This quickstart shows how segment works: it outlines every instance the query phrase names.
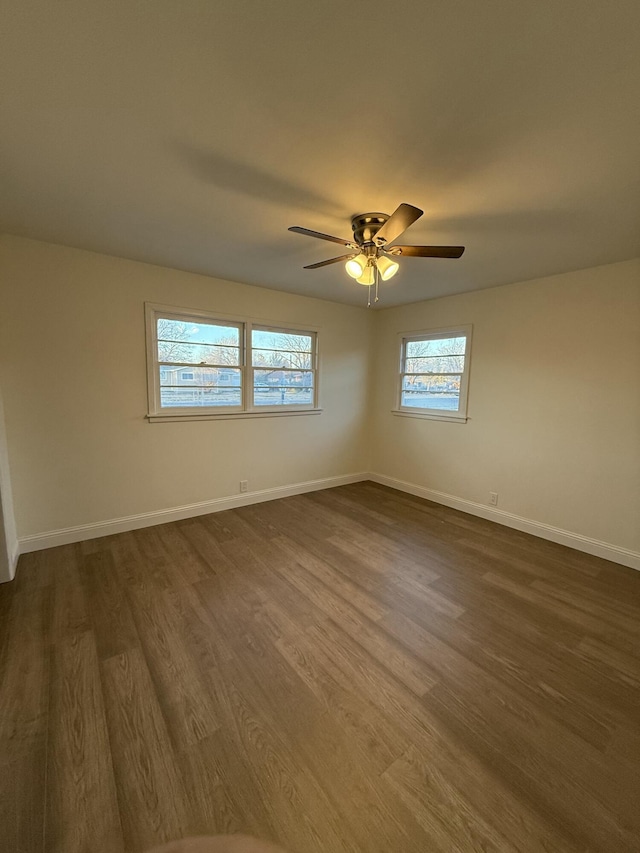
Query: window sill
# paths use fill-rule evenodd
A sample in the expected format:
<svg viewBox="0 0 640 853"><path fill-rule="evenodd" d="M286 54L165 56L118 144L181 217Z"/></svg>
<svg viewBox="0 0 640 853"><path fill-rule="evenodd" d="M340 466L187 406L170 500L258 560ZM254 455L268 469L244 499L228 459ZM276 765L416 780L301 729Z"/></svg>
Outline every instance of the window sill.
<svg viewBox="0 0 640 853"><path fill-rule="evenodd" d="M432 413L407 411L403 410L393 409L391 411L393 415L404 417L423 419L442 421L454 423L466 423L468 419L467 416L443 415Z"/></svg>
<svg viewBox="0 0 640 853"><path fill-rule="evenodd" d="M149 423L178 422L241 419L277 417L313 415L320 415L324 409L318 408L313 409L295 410L290 409L282 410L255 411L245 412L209 413L167 414L169 413L148 414L145 416Z"/></svg>

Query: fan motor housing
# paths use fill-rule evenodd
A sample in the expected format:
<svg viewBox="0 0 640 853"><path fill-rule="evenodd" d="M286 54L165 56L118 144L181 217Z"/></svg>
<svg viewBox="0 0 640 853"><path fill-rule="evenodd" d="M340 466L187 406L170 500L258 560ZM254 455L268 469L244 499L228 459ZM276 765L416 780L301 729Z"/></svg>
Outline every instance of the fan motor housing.
<svg viewBox="0 0 640 853"><path fill-rule="evenodd" d="M376 234L389 218L388 214L380 213L366 213L353 216L351 222L355 240L359 245L372 244Z"/></svg>

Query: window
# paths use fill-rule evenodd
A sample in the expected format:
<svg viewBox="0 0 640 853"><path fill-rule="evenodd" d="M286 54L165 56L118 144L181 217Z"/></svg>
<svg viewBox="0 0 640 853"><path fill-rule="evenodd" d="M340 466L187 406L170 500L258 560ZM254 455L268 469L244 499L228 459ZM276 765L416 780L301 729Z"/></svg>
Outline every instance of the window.
<svg viewBox="0 0 640 853"><path fill-rule="evenodd" d="M242 404L241 381L241 361L242 325L225 322L206 321L186 315L168 314L156 316L154 327L156 342L155 353L158 373L159 409L192 409L241 410ZM184 370L185 363L192 366L190 370ZM236 365L235 371L230 369L229 365Z"/></svg>
<svg viewBox="0 0 640 853"><path fill-rule="evenodd" d="M250 321L221 319L201 312L190 312L146 304L149 401L149 419L173 419L179 417L202 417L256 414L274 412L317 411L317 336L315 332L256 324Z"/></svg>
<svg viewBox="0 0 640 853"><path fill-rule="evenodd" d="M315 336L309 333L299 333L253 326L252 333L253 406L313 406L315 393L314 346Z"/></svg>
<svg viewBox="0 0 640 853"><path fill-rule="evenodd" d="M471 326L439 330L402 336L397 412L445 420L467 420L467 395L471 334Z"/></svg>

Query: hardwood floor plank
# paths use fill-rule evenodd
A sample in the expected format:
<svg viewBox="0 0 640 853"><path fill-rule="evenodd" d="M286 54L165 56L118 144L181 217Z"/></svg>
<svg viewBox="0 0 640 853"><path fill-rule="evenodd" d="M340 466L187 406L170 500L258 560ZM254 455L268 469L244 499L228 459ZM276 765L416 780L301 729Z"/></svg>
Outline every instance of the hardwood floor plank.
<svg viewBox="0 0 640 853"><path fill-rule="evenodd" d="M535 719L531 715L517 723L510 715L491 710L486 700L479 701L471 690L467 696L440 683L423 700L444 726L449 726L473 753L492 763L496 770L538 812L554 823L559 834L568 830L570 837L587 849L593 848L604 853L633 849L638 839L637 819L629 809L629 798L634 798L633 789L625 793L622 785L616 786L615 791L624 795L624 803L612 812L609 807L615 792L606 804L587 789L594 779L577 778L573 764L568 767L554 753L562 742L553 736L548 744L535 738L528 729Z"/></svg>
<svg viewBox="0 0 640 853"><path fill-rule="evenodd" d="M532 642L503 629L499 622L479 619L446 636L447 640L470 659L531 701L587 742L603 752L620 720L603 701L599 690L594 697L584 686L592 684L591 673L576 660L574 666L566 667L567 660L574 661L574 651L559 644ZM445 635L438 630L438 637L445 639Z"/></svg>
<svg viewBox="0 0 640 853"><path fill-rule="evenodd" d="M114 561L114 565L119 581L126 590L139 589L143 592L150 589L163 590L170 588L172 583L170 566L165 559L150 559L150 555L140 550L140 539L136 537L137 531L120 534L112 539L110 550Z"/></svg>
<svg viewBox="0 0 640 853"><path fill-rule="evenodd" d="M464 614L465 608L456 603L428 585L419 582L412 578L395 581L394 587L409 594L415 603L427 605L430 608L451 618L455 619Z"/></svg>
<svg viewBox="0 0 640 853"><path fill-rule="evenodd" d="M467 558L481 554L485 567L488 559L493 563L505 559L511 564L517 564L529 574L537 567L542 566L555 574L563 573L576 578L587 576L592 581L610 564L605 561L511 528L506 528L489 521L374 483L360 484L365 495L369 493L375 506L389 506L389 512L398 518L397 508L401 508L402 515L395 532L410 537L418 544L425 544L433 556L437 552L447 560L453 555ZM425 531L433 545L424 540ZM363 500L357 494L356 501Z"/></svg>
<svg viewBox="0 0 640 853"><path fill-rule="evenodd" d="M333 545L345 556L349 558L363 570L373 574L374 578L380 583L384 582L385 586L391 581L401 578L412 578L427 583L431 583L439 578L441 569L440 561L432 556L422 562L414 556L410 556L407 549L394 540L381 542L379 533L370 532L365 534L355 530L351 536L333 536L327 541Z"/></svg>
<svg viewBox="0 0 640 853"><path fill-rule="evenodd" d="M46 732L49 701L49 672L50 668L49 635L51 620L51 590L47 587L34 589L30 594L27 590L16 590L9 616L10 626L8 641L0 657L2 681L0 692L0 757L17 756L29 752L34 741Z"/></svg>
<svg viewBox="0 0 640 853"><path fill-rule="evenodd" d="M576 661L574 666L566 667L573 651L561 645L557 647L544 637L524 640L517 634L503 627L493 609L491 617L480 614L472 624L464 617L455 621L412 613L419 621L415 622L406 614L399 618L395 616L382 621L381 627L392 634L417 656L431 663L437 679L453 684L460 673L470 680L491 681L496 678L521 695L533 701L588 742L603 750L620 718L599 696L593 697L589 691L593 681L589 672ZM575 695L580 696L580 702L572 701Z"/></svg>
<svg viewBox="0 0 640 853"><path fill-rule="evenodd" d="M533 585L523 586L504 576L489 571L483 577L484 581L505 591L531 604L542 613L545 619L552 613L554 618L564 622L584 634L589 634L602 638L607 642L617 646L623 650L632 651L637 648L638 638L636 630L628 633L628 623L619 629L565 600L560 600L556 597L535 589Z"/></svg>
<svg viewBox="0 0 640 853"><path fill-rule="evenodd" d="M297 743L321 724L322 714L320 709L313 710L306 699L287 714L287 725L282 726L282 713L287 701L286 694L280 703L277 690L272 692L268 679L256 679L256 670L247 664L247 658L234 654L224 657L218 677L219 703L218 711L225 735L242 765L246 766L258 792L258 802L262 802L269 817L269 824L278 829L275 839L288 848L321 852L325 850L358 851L349 826L342 821L329 792L322 786L301 755ZM297 717L292 730L292 715Z"/></svg>
<svg viewBox="0 0 640 853"><path fill-rule="evenodd" d="M6 658L8 645L10 640L10 617L14 599L15 582L12 584L5 583L0 585L0 680L3 675L3 667L7 664Z"/></svg>
<svg viewBox="0 0 640 853"><path fill-rule="evenodd" d="M11 594L17 594L23 590L32 590L51 586L55 579L52 572L52 556L54 549L47 549L21 555L14 580L8 588L12 590Z"/></svg>
<svg viewBox="0 0 640 853"><path fill-rule="evenodd" d="M79 548L75 545L66 545L49 550L51 570L55 579L53 586L51 636L54 641L76 636L85 632L89 627L89 621L86 601L83 587L80 581L79 566Z"/></svg>
<svg viewBox="0 0 640 853"><path fill-rule="evenodd" d="M604 677L619 681L635 690L640 689L640 658L611 647L597 638L585 637L577 646L575 653L588 660L591 664L595 664Z"/></svg>
<svg viewBox="0 0 640 853"><path fill-rule="evenodd" d="M187 541L197 557L205 564L210 575L215 575L229 571L230 563L221 550L216 539L210 531L207 525L203 524L202 519L189 519L178 524L178 529L183 538Z"/></svg>
<svg viewBox="0 0 640 853"><path fill-rule="evenodd" d="M316 700L297 675L285 662L271 643L260 636L241 602L236 599L236 606L231 608L229 599L222 598L218 589L212 589L209 580L197 585L197 590L204 604L212 613L212 624L231 651L234 664L232 669L225 660L218 665L221 673L233 671L233 676L239 684L244 680L259 694L263 710L270 709L290 734L302 727L303 731L313 724L322 711ZM243 625L241 631L237 632L233 629L239 624Z"/></svg>
<svg viewBox="0 0 640 853"><path fill-rule="evenodd" d="M46 736L33 739L29 753L14 760L3 758L0 762L0 850L24 853L46 853L45 803L47 794L46 783L46 774L42 771L46 764Z"/></svg>
<svg viewBox="0 0 640 853"><path fill-rule="evenodd" d="M639 767L638 757L640 756L640 731L637 726L631 726L621 725L614 731L606 749L606 754L616 768L621 765L626 768L628 772L638 773ZM640 789L640 782L638 782L635 787Z"/></svg>
<svg viewBox="0 0 640 853"><path fill-rule="evenodd" d="M345 519L358 522L364 526L380 533L388 534L398 521L388 513L379 511L379 505L375 501L367 502L364 492L355 491L358 493L354 501L353 492L349 487L341 487L334 490L324 490L308 494L307 499L322 503L324 502L333 507L337 507Z"/></svg>
<svg viewBox="0 0 640 853"><path fill-rule="evenodd" d="M380 627L394 637L420 659L431 666L433 682L455 680L459 678L477 682L482 681L483 675L482 670L464 655L421 625L414 622L404 614L394 614L381 620ZM429 619L429 627L433 628L433 621Z"/></svg>
<svg viewBox="0 0 640 853"><path fill-rule="evenodd" d="M289 567L286 575L296 587L307 594L308 598L317 604L318 610L338 625L376 660L388 669L400 681L411 689L417 695L421 695L435 683L432 671L422 662L391 639L382 631L376 630L375 621L367 618L359 607L350 607L338 596L334 596L329 587L320 581L315 585L314 580ZM376 618L380 619L387 611L373 611ZM285 551L291 556L295 551L288 546L283 546Z"/></svg>
<svg viewBox="0 0 640 853"><path fill-rule="evenodd" d="M325 584L307 571L299 564L289 564L285 570L280 567L275 569L283 579L293 586L308 599L317 611L340 622L349 625L351 630L358 630L361 619L359 609ZM286 554L290 554L283 539L279 541L282 552ZM378 619L383 615L384 611L376 609L375 614ZM367 611L371 612L370 608L366 607Z"/></svg>
<svg viewBox="0 0 640 853"><path fill-rule="evenodd" d="M160 592L138 588L129 590L129 598L140 642L154 685L157 697L176 748L196 743L208 737L218 729L219 725L207 684L203 681L185 644L179 627Z"/></svg>
<svg viewBox="0 0 640 853"><path fill-rule="evenodd" d="M356 849L373 853L385 853L396 850L408 853L422 853L426 850L437 850L432 833L405 804L394 788L382 777L376 776L365 755L356 749L332 716L327 716L323 725L314 727L310 735L299 743L299 752L304 757L306 765L316 776L342 816L343 824L348 822L355 836ZM448 848L441 848L444 853Z"/></svg>
<svg viewBox="0 0 640 853"><path fill-rule="evenodd" d="M16 581L0 587L0 850L10 853L137 852L186 834L250 833L304 853L490 853L640 853L640 663L640 575L620 566L373 483L357 483L22 556Z"/></svg>
<svg viewBox="0 0 640 853"><path fill-rule="evenodd" d="M296 640L276 640L276 648L322 704L325 711L334 717L348 736L366 757L374 772L379 774L398 758L409 745L409 739L402 733L396 730L374 704L349 690L322 667L308 641L301 637Z"/></svg>
<svg viewBox="0 0 640 853"><path fill-rule="evenodd" d="M9 623L4 645L0 653L0 850L35 853L43 850L45 828L46 778L46 755L49 700L50 658L48 640L51 621L51 587L36 585L30 590L24 581L19 585L7 587L12 604L6 611Z"/></svg>
<svg viewBox="0 0 640 853"><path fill-rule="evenodd" d="M91 849L96 838L100 839L101 853L117 853L122 850L123 841L107 732L97 652L92 634L87 632L62 639L52 648L51 683L51 700L47 757L47 849L61 853L82 853Z"/></svg>
<svg viewBox="0 0 640 853"><path fill-rule="evenodd" d="M264 804L250 766L242 759L234 740L222 729L195 745L187 747L178 754L185 787L185 794L192 812L190 832L195 835L244 833L268 840L276 840L277 832L268 810Z"/></svg>
<svg viewBox="0 0 640 853"><path fill-rule="evenodd" d="M280 535L272 540L274 545L291 558L288 569L289 573L295 565L301 566L306 572L311 575L332 593L336 594L348 602L367 618L374 621L379 619L388 613L388 609L380 604L375 597L363 589L357 584L347 579L333 568L331 564L317 557L312 553L304 553L289 537Z"/></svg>
<svg viewBox="0 0 640 853"><path fill-rule="evenodd" d="M113 556L109 550L101 550L82 557L80 574L90 616L90 623L94 633L99 657L105 659L139 646L139 638L134 623L126 594L126 586L120 582L115 566Z"/></svg>
<svg viewBox="0 0 640 853"><path fill-rule="evenodd" d="M159 544L164 550L172 568L172 573L176 581L188 584L202 580L211 575L211 568L209 562L202 557L200 553L195 551L181 529L176 525L159 525L154 528L157 535Z"/></svg>
<svg viewBox="0 0 640 853"><path fill-rule="evenodd" d="M224 542L221 547L231 569L224 577L224 586L251 606L254 617L264 616L267 602L278 602L286 611L292 620L304 626L311 624L319 618L317 608L279 572L273 570L272 565L280 567L293 565L290 560L270 543L257 539L251 528L247 527L244 538ZM285 627L283 620L280 627Z"/></svg>
<svg viewBox="0 0 640 853"><path fill-rule="evenodd" d="M442 773L422 758L415 747L411 747L384 772L383 777L389 780L402 799L424 828L431 833L440 850L447 851L454 845L454 849L476 850L488 853L502 853L513 848L501 834L489 823L482 816L450 782L446 773Z"/></svg>
<svg viewBox="0 0 640 853"><path fill-rule="evenodd" d="M538 591L591 615L595 616L604 623L608 623L628 634L635 635L640 639L640 625L637 621L637 611L638 607L624 601L611 602L590 590L579 589L577 584L565 581L560 583L555 579L552 581L536 580L531 585L531 589Z"/></svg>
<svg viewBox="0 0 640 853"><path fill-rule="evenodd" d="M307 633L308 640L307 651L312 651L330 675L346 688L355 689L369 701L375 705L388 717L393 719L400 732L414 741L419 741L426 736L431 737L430 725L425 721L421 701L408 691L341 629L330 622L309 629Z"/></svg>
<svg viewBox="0 0 640 853"><path fill-rule="evenodd" d="M395 785L405 790L406 796L415 802L414 808L419 820L426 820L429 806L421 800L435 798L436 815L434 819L440 835L446 839L447 826L446 811L458 800L462 800L464 811L472 817L472 826L463 830L468 840L460 832L460 826L456 831L459 850L475 850L469 831L475 824L488 825L496 830L504 840L502 850L513 850L519 853L577 853L582 850L546 821L509 783L494 766L476 751L469 749L466 742L457 738L454 731L439 724L437 718L430 717L437 738L428 750L412 744L396 764L389 767L384 775L392 778ZM431 793L419 776L430 775L430 785L434 788L434 779L440 780ZM454 815L451 819L455 824L459 819ZM491 838L496 835L484 830ZM402 779L408 775L407 783Z"/></svg>
<svg viewBox="0 0 640 853"><path fill-rule="evenodd" d="M101 669L110 744L123 834L127 853L138 853L161 843L186 836L189 831L189 817L182 780L172 746L143 656L138 650L133 649L101 662Z"/></svg>

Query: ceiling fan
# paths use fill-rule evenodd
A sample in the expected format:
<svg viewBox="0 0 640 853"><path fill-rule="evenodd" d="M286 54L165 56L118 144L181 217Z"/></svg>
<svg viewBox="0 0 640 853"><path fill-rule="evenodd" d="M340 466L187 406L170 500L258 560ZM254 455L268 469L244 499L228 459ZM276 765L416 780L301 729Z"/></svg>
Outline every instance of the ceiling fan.
<svg viewBox="0 0 640 853"><path fill-rule="evenodd" d="M423 211L411 205L403 203L399 205L391 216L381 213L368 213L355 215L352 219L353 240L346 240L297 226L289 227L289 231L337 243L354 251L350 253L306 266L303 269L315 269L339 262L344 262L347 273L359 283L370 287L375 284L376 288L375 301L378 301L378 282L380 277L384 282L393 277L399 269L397 257L459 258L464 252L464 246L433 246L391 245L403 234L405 230L423 215Z"/></svg>

